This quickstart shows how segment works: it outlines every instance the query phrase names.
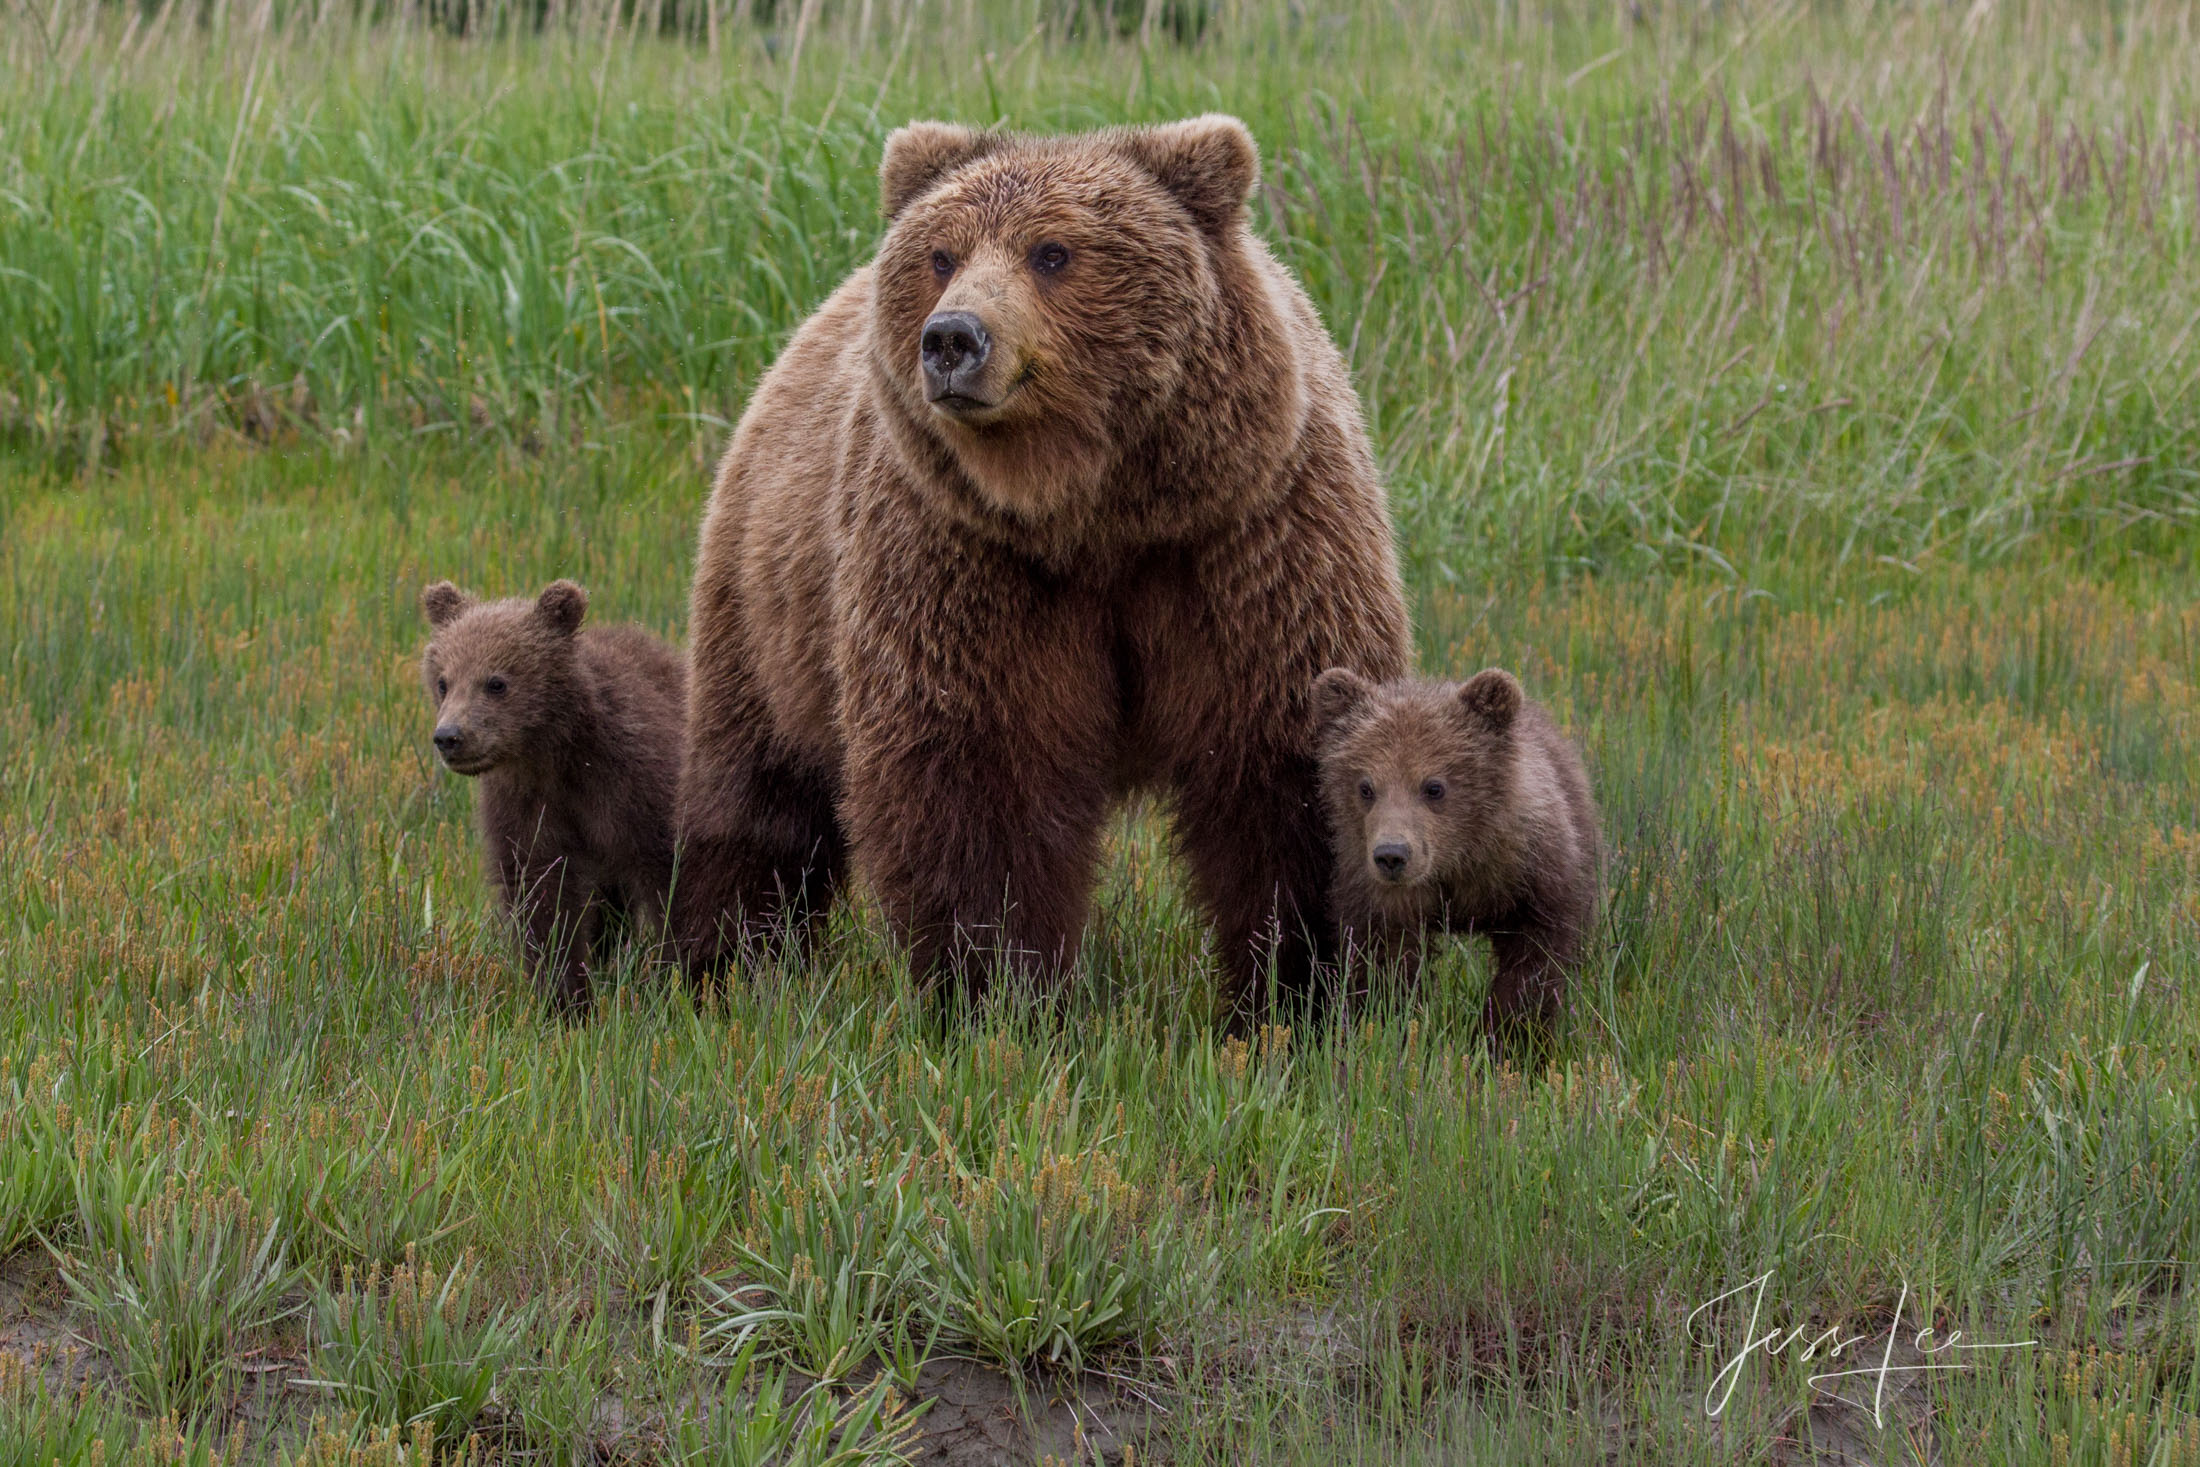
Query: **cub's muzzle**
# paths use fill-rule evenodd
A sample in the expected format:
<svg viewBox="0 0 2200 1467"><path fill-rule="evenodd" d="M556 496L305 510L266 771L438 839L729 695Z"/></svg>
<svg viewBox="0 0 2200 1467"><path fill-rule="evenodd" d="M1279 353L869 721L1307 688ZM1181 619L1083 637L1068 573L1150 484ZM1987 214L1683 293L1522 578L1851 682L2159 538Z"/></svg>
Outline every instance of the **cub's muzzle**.
<svg viewBox="0 0 2200 1467"><path fill-rule="evenodd" d="M438 726L433 735L433 743L445 767L459 775L473 777L485 772L488 767L479 756L479 750L467 737L463 729L455 724L447 723Z"/></svg>

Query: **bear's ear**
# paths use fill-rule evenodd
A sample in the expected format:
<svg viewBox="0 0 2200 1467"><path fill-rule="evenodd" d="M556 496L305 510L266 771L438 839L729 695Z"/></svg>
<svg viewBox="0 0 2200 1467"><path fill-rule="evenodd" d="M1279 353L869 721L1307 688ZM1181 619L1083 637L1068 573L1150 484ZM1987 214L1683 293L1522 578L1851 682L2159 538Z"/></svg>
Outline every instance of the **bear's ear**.
<svg viewBox="0 0 2200 1467"><path fill-rule="evenodd" d="M1330 730L1368 702L1373 693L1373 686L1356 672L1343 667L1332 667L1320 674L1312 685L1312 703L1317 729L1323 732Z"/></svg>
<svg viewBox="0 0 2200 1467"><path fill-rule="evenodd" d="M424 589L421 596L421 604L431 627L441 628L454 620L473 604L472 599L451 582L447 580L431 584Z"/></svg>
<svg viewBox="0 0 2200 1467"><path fill-rule="evenodd" d="M882 210L889 219L894 218L950 171L995 151L1006 142L1005 135L960 125L921 121L908 124L892 133L885 144L880 173Z"/></svg>
<svg viewBox="0 0 2200 1467"><path fill-rule="evenodd" d="M1259 180L1258 150L1244 124L1232 116L1212 113L1179 122L1133 129L1124 136L1124 150L1190 212L1203 230L1219 237L1237 223Z"/></svg>
<svg viewBox="0 0 2200 1467"><path fill-rule="evenodd" d="M1468 713L1495 731L1504 732L1511 727L1520 709L1524 696L1520 685L1513 675L1501 669L1491 668L1479 673L1461 685L1457 695L1460 703Z"/></svg>
<svg viewBox="0 0 2200 1467"><path fill-rule="evenodd" d="M570 635L577 631L583 620L587 606L587 592L571 580L561 579L550 584L541 594L537 602L537 614L558 633Z"/></svg>

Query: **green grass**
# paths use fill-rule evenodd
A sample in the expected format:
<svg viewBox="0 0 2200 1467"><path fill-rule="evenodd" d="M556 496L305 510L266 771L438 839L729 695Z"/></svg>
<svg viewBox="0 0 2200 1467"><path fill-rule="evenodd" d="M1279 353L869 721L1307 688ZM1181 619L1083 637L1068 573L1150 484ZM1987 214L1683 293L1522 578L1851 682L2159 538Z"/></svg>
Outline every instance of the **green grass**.
<svg viewBox="0 0 2200 1467"><path fill-rule="evenodd" d="M606 14L473 42L273 6L155 24L93 7L0 24L0 1464L157 1460L890 1462L972 1390L1076 1397L1095 1414L1025 1453L1189 1461L1775 1462L1844 1445L1882 1461L2200 1464L2200 1235L2200 611L2192 597L2200 483L2200 47L2171 5L1692 8L1222 7L1200 45L1066 40L1026 8L876 6L768 24L723 13L716 48L636 37ZM847 910L809 968L749 973L705 1009L631 959L600 1019L576 1030L542 1020L492 915L470 826L472 789L433 765L415 676L419 586L442 575L500 594L575 575L601 615L678 631L709 457L785 334L875 240L877 143L910 115L1066 127L1216 107L1246 116L1266 156L1257 220L1347 346L1390 484L1426 668L1513 667L1585 743L1614 849L1606 924L1548 1070L1493 1069L1476 1039L1482 955L1450 955L1420 999L1333 1030L1226 1039L1204 1023L1213 979L1154 811L1117 827L1084 963L1057 1011L1000 1000L953 1026L931 1022L870 910ZM1764 1275L1760 1328L1901 1337L2037 1343L1886 1383L1881 1420L1810 1387L1799 1346L1755 1355L1712 1417L1748 1308L1697 1306Z"/></svg>

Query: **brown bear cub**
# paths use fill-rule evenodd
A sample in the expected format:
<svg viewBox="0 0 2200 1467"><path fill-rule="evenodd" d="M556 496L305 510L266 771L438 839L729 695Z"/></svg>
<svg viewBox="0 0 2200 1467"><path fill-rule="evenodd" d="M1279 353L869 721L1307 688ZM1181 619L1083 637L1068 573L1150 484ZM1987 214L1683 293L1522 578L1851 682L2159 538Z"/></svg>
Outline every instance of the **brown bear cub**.
<svg viewBox="0 0 2200 1467"><path fill-rule="evenodd" d="M1337 862L1333 895L1343 946L1360 962L1396 966L1409 983L1417 976L1427 930L1487 935L1494 946L1495 971L1484 1011L1485 1029L1504 1042L1541 1038L1562 1010L1567 979L1590 937L1598 903L1601 850L1597 813L1579 754L1542 707L1526 699L1512 674L1489 668L1462 684L1412 679L1375 684L1344 668L1332 668L1315 680L1314 703L1320 725L1322 794L1331 824Z"/></svg>
<svg viewBox="0 0 2200 1467"><path fill-rule="evenodd" d="M423 681L437 711L433 740L439 757L454 773L481 779L479 811L490 877L520 933L526 965L553 1012L584 1016L591 1003L589 965L605 945L608 917L622 913L641 930L659 929L673 875L673 823L685 712L686 663L675 649L633 625L582 629L587 593L571 581L559 580L534 599L475 600L447 581L426 587L421 600L434 634L421 659Z"/></svg>

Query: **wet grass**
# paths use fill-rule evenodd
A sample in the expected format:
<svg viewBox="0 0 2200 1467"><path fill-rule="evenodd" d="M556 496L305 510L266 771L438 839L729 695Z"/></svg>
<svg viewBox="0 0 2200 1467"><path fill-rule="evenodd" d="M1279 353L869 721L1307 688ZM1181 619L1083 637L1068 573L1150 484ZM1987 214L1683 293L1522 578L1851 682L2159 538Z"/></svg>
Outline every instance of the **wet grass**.
<svg viewBox="0 0 2200 1467"><path fill-rule="evenodd" d="M0 408L0 1461L189 1460L894 1460L938 1362L959 1356L1109 1405L1083 1453L1138 1411L1141 1459L1762 1462L1845 1445L1884 1460L2200 1463L2200 1324L2185 1278L2199 1241L2200 609L2193 601L2194 48L2170 9L1956 15L1811 9L1459 22L1388 8L1336 26L1243 16L1192 51L1052 40L1009 12L930 19L898 56L886 5L818 21L798 70L728 24L718 48L369 32L11 31L5 78ZM1133 810L1117 828L1085 964L1058 1010L1000 1001L955 1027L927 1021L871 912L849 910L809 969L752 973L704 1008L630 961L600 1021L575 1030L539 1018L488 909L464 784L433 766L414 676L420 584L444 575L499 593L573 574L605 615L679 632L705 462L785 330L870 244L877 138L916 111L1056 125L1218 105L1249 116L1270 159L1260 218L1351 350L1395 499L1426 667L1512 666L1585 743L1615 849L1606 925L1554 1064L1533 1075L1490 1066L1474 1039L1483 959L1460 950L1419 1002L1330 1031L1227 1040L1202 1023L1211 980L1155 816ZM1813 1372L1873 1366L1893 1333L1896 1363L1968 1367L1811 1385Z"/></svg>

